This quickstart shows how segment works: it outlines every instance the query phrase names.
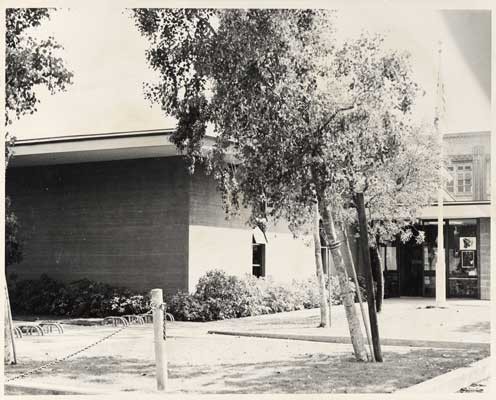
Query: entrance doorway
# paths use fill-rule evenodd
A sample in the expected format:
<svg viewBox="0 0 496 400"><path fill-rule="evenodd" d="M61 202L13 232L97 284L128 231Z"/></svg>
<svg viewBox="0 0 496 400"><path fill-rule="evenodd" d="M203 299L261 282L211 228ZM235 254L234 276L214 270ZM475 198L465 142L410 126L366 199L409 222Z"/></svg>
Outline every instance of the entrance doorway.
<svg viewBox="0 0 496 400"><path fill-rule="evenodd" d="M423 260L422 247L413 243L409 243L402 246L399 257L401 269L400 274L400 296L406 296L419 297L423 295Z"/></svg>

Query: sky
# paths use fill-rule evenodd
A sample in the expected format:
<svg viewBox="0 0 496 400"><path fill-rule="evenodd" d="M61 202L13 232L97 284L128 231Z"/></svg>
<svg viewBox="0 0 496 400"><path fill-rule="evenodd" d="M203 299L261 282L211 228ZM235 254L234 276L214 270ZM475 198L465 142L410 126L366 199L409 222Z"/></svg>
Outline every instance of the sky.
<svg viewBox="0 0 496 400"><path fill-rule="evenodd" d="M9 131L19 139L113 132L173 128L175 124L172 118L165 116L158 105L151 105L143 96L143 82L157 79L156 75L148 68L145 57L147 42L141 37L127 12L108 5L105 1L97 8L60 9L34 34L40 37L53 36L65 47L61 54L70 70L74 73L74 82L66 92L50 95L41 87L37 92L41 101L36 114L24 116L10 127ZM489 130L491 125L490 110L490 18L487 12L454 11L442 12L425 9L401 9L353 8L339 10L336 19L337 36L339 40L355 37L364 32L385 34L387 47L410 52L414 76L426 93L419 101L415 113L419 120L432 121L436 98L435 91L439 60L438 54L439 42L442 42L441 74L444 82L446 102L445 132L454 132Z"/></svg>

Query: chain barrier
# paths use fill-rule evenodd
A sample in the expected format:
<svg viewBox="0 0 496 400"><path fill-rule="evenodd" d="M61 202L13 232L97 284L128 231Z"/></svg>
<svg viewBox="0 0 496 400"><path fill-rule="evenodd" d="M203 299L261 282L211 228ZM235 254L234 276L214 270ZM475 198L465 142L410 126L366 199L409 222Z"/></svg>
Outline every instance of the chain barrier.
<svg viewBox="0 0 496 400"><path fill-rule="evenodd" d="M24 372L8 379L5 379L4 382L9 382L23 378L36 373L43 370L67 360L105 341L118 334L126 329L132 325L130 324L123 326L110 334L103 337L97 341L80 349L65 356L61 358L58 358L40 366ZM161 309L163 314L163 340L166 340L166 318L165 303L163 303L158 305L158 307L152 304L152 308L144 315L152 313L155 308Z"/></svg>

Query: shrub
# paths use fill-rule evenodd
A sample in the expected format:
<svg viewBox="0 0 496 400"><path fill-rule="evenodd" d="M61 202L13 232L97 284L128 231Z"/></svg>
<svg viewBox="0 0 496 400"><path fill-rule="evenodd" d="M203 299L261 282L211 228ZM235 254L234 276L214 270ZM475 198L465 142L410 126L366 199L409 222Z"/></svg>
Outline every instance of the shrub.
<svg viewBox="0 0 496 400"><path fill-rule="evenodd" d="M245 302L243 303L245 307L241 316L248 316L268 314L272 312L265 300L267 289L271 282L265 278L262 277L258 278L250 274L248 274L241 278L247 292L247 297Z"/></svg>
<svg viewBox="0 0 496 400"><path fill-rule="evenodd" d="M143 313L149 310L149 300L148 295L137 293L125 288L117 288L106 284L84 279L65 284L42 274L38 280L27 280L11 283L9 290L13 312L18 314L45 315L76 317L100 317L139 313Z"/></svg>
<svg viewBox="0 0 496 400"><path fill-rule="evenodd" d="M179 320L188 321L193 321L202 320L202 306L195 296L186 292L180 291L172 296L167 296L166 301L167 311L174 315L175 319Z"/></svg>
<svg viewBox="0 0 496 400"><path fill-rule="evenodd" d="M191 294L183 292L179 292L172 296L168 296L167 305L168 310L177 320L200 321L207 321L258 315L319 307L320 299L317 279L313 277L302 280L294 280L290 283L278 283L269 277L261 278L246 274L242 279L219 270L214 270L206 273L199 281L195 292ZM332 303L336 305L341 304L341 293L337 276L331 278ZM355 291L355 286L350 280L351 290Z"/></svg>
<svg viewBox="0 0 496 400"><path fill-rule="evenodd" d="M194 296L203 305L203 320L214 320L234 318L246 316L246 312L249 293L246 287L237 276L227 275L224 271L218 270L213 270L207 272L204 276L199 279Z"/></svg>
<svg viewBox="0 0 496 400"><path fill-rule="evenodd" d="M177 320L192 321L208 321L242 317L319 307L320 303L318 284L316 277L299 280L294 280L290 283L279 283L270 278L257 278L251 275L247 275L241 278L227 274L219 270L211 270L200 278L194 293L180 291L173 295L166 296L167 309ZM107 284L84 279L64 284L44 275L37 280L26 280L18 282L10 277L9 289L13 311L18 314L45 315L76 317L101 317L148 312L150 305L149 296L126 289L113 287ZM338 278L333 276L330 281L333 305L341 304L341 294ZM359 278L359 283L364 301L363 279ZM350 282L352 290L356 292L354 283Z"/></svg>

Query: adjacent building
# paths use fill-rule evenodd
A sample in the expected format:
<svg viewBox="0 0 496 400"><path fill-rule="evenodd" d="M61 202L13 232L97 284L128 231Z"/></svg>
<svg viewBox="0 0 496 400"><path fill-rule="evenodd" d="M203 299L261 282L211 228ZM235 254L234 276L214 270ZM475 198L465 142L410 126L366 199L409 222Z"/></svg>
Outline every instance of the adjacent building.
<svg viewBox="0 0 496 400"><path fill-rule="evenodd" d="M447 183L444 204L444 242L446 273L446 298L465 298L490 299L490 272L491 268L490 251L490 184L490 132L485 132L469 132L446 134L444 138L444 150L446 155L447 167L452 179ZM426 241L418 246L414 241L404 244L397 242L383 249L386 262L386 294L391 297L400 296L414 296L435 297L437 253L437 222L438 208L436 204L423 210L420 216L420 223L417 228L425 231Z"/></svg>

